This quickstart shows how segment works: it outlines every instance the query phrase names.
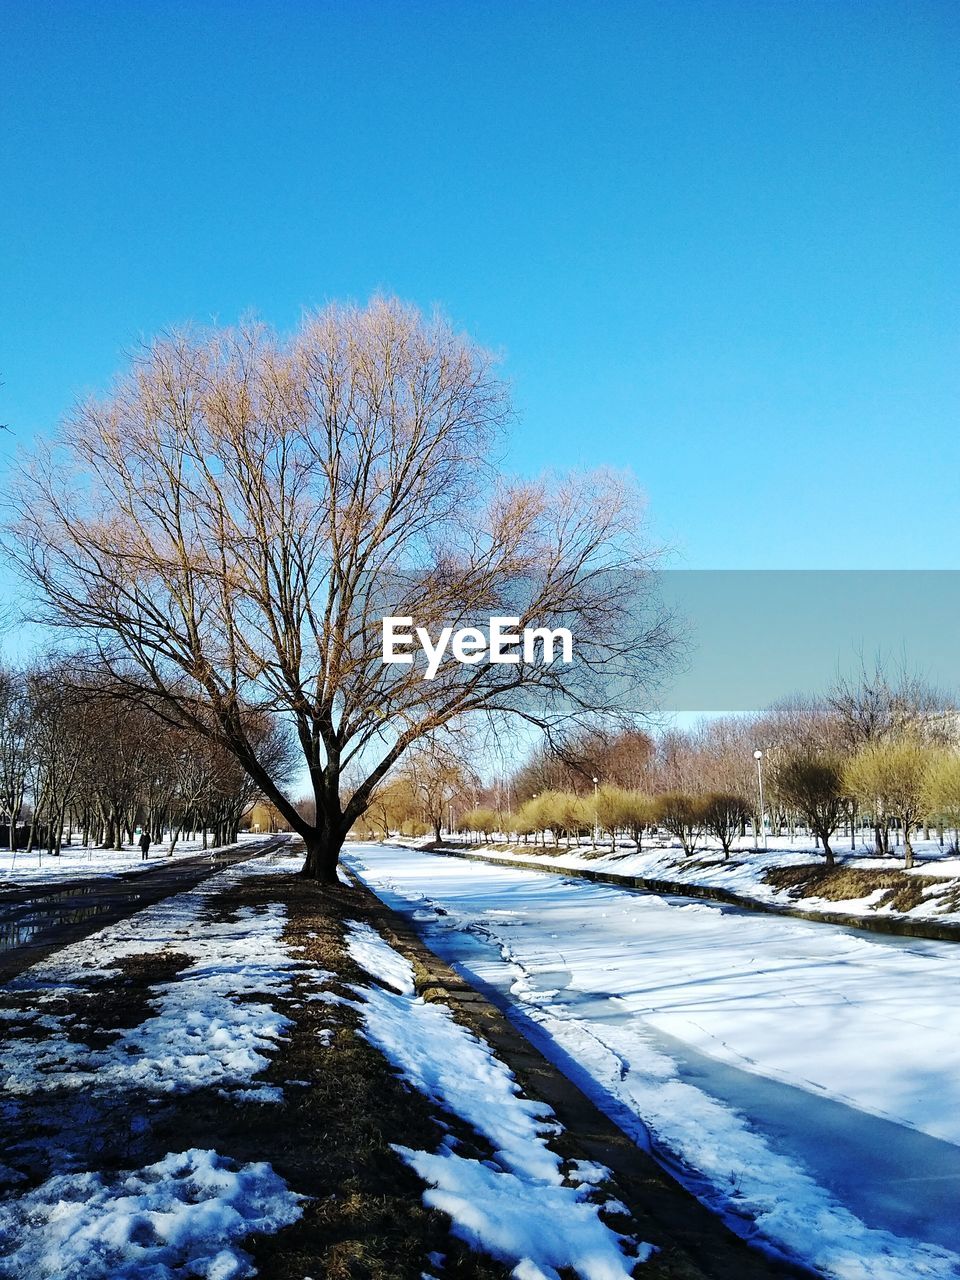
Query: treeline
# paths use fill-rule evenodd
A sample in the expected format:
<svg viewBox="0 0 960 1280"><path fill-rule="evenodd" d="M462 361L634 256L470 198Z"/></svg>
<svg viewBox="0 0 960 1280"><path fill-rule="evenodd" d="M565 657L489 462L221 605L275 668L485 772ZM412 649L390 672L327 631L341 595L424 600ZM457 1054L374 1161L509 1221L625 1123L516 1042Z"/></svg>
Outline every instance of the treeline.
<svg viewBox="0 0 960 1280"><path fill-rule="evenodd" d="M642 850L644 832L663 829L678 839L687 853L693 853L704 834L715 836L727 855L735 839L744 834L754 815L749 803L736 793L712 792L701 795L670 793L657 796L606 785L588 798L572 792L548 791L529 800L505 818L489 807L479 807L465 813L460 822L461 831L480 834L487 843L496 832L509 832L526 842L560 844L562 839L567 847L589 835L603 836L612 842L628 837Z"/></svg>
<svg viewBox="0 0 960 1280"><path fill-rule="evenodd" d="M892 842L902 843L906 867L913 866L913 837L918 828L936 827L940 841L960 826L960 715L950 699L918 680L902 676L892 681L880 668L838 685L822 698L789 700L757 716L730 716L706 721L691 731L670 731L656 738L636 730L619 734L586 734L541 751L511 777L488 789L456 819L456 828L489 839L494 835L557 844L602 835L610 841L629 840L641 847L644 833L655 829L669 833L689 855L710 836L728 854L735 840L748 834L795 837L800 830L813 836L830 864L839 831L848 836L852 848L868 832L877 851L888 855Z"/></svg>
<svg viewBox="0 0 960 1280"><path fill-rule="evenodd" d="M172 851L179 839L202 835L204 847L235 842L243 815L259 792L233 755L198 731L171 724L147 706L133 705L105 678L87 669L80 680L72 659L53 655L24 668L0 668L0 837L10 850L44 848L54 854L77 836L81 844L117 849L133 842L138 826L156 841L169 839ZM281 775L290 771L290 743L278 729L247 714L246 729Z"/></svg>
<svg viewBox="0 0 960 1280"><path fill-rule="evenodd" d="M355 826L356 834L369 838L388 838L393 831L413 837L431 834L439 842L443 829L452 829L454 822L462 822L461 815L484 792L479 778L462 757L469 754L469 748L462 737L454 734L439 736L435 734L425 738L411 749L394 774L376 789L366 811Z"/></svg>

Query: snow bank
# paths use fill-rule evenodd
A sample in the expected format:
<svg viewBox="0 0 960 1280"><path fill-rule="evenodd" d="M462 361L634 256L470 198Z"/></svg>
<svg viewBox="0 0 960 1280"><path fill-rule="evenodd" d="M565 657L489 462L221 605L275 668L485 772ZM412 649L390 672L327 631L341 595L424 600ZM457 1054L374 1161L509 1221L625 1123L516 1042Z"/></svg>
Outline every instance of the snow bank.
<svg viewBox="0 0 960 1280"><path fill-rule="evenodd" d="M910 917L925 917L949 923L960 922L960 908L956 906L960 889L960 859L944 851L936 841L914 841L917 864L908 874L935 878L939 882L925 890L926 900L906 913L878 904L886 891L872 891L860 898L839 901L814 895L800 897L763 880L767 870L824 862L811 840L787 841L784 836L760 851L742 841L727 860L709 841L689 857L678 846L657 844L641 849L605 846L572 848L520 846L493 850L463 848L451 842L450 848L461 854L482 860L486 855L502 860L540 863L548 867L590 870L725 890L760 902L815 912L868 916L877 914ZM903 856L878 857L862 846L854 853L839 840L832 847L844 866L876 872L903 870Z"/></svg>
<svg viewBox="0 0 960 1280"><path fill-rule="evenodd" d="M386 972L392 991L379 986L355 987L366 1037L387 1056L418 1091L465 1122L492 1147L493 1159L482 1161L459 1155L450 1136L435 1154L397 1146L398 1153L430 1185L423 1202L450 1215L453 1233L471 1245L514 1267L517 1280L556 1280L560 1268L570 1268L583 1280L628 1280L636 1261L650 1256L650 1246L625 1241L599 1217L605 1201L593 1191L593 1184L611 1176L599 1166L591 1167L591 1177L564 1178L560 1158L546 1145L546 1136L560 1131L548 1107L525 1098L509 1070L483 1041L454 1020L447 1006L415 998L411 966L369 926L353 922L348 929L347 947L359 964L380 981ZM624 1243L636 1253L631 1259L624 1255Z"/></svg>
<svg viewBox="0 0 960 1280"><path fill-rule="evenodd" d="M250 1163L239 1168L210 1150L190 1149L136 1171L110 1176L89 1172L51 1177L34 1191L0 1206L0 1276L16 1280L157 1280L170 1280L189 1275L215 1280L235 1280L255 1274L250 1258L236 1243L250 1233L272 1233L300 1218L302 1197L290 1191L267 1163Z"/></svg>
<svg viewBox="0 0 960 1280"><path fill-rule="evenodd" d="M409 962L393 948L368 924L354 921L350 922L347 937L347 951L360 967L402 995L413 995L415 991L413 970Z"/></svg>

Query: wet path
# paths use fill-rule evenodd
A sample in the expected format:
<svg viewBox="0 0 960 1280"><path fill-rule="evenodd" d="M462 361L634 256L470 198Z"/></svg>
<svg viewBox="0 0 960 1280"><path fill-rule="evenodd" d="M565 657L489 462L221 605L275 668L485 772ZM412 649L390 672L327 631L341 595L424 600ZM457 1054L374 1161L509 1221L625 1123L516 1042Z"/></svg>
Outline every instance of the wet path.
<svg viewBox="0 0 960 1280"><path fill-rule="evenodd" d="M207 877L235 863L266 855L282 847L288 838L275 836L231 848L174 860L139 872L32 886L0 894L0 982L5 982L50 952L175 893L192 888Z"/></svg>

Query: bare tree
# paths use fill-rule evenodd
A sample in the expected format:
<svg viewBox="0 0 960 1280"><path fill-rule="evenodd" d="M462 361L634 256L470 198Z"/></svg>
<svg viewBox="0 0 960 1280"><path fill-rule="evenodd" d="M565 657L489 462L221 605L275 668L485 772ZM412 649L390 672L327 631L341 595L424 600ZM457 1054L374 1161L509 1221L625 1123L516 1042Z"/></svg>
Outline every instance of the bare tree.
<svg viewBox="0 0 960 1280"><path fill-rule="evenodd" d="M52 654L36 662L25 674L31 730L31 771L33 806L30 843L36 842L38 827L49 852L59 855L67 814L77 798L84 777L93 775L103 762L96 739L91 737L92 705L72 689L66 664L59 655Z"/></svg>
<svg viewBox="0 0 960 1280"><path fill-rule="evenodd" d="M774 792L787 804L800 812L812 831L821 840L827 865L833 867L835 860L830 842L842 819L846 809L848 790L845 786L842 760L838 755L825 752L795 751L780 760L775 769L772 780Z"/></svg>
<svg viewBox="0 0 960 1280"><path fill-rule="evenodd" d="M609 475L516 485L499 482L490 460L510 406L488 356L439 318L430 320L396 301L376 300L368 308L332 307L311 317L288 343L261 327L208 334L179 334L152 345L107 399L80 406L51 450L40 449L19 488L13 546L40 599L43 622L86 634L98 661L130 699L225 746L308 846L305 873L333 882L342 841L382 780L411 744L457 717L477 713L518 716L551 732L593 715L631 714L646 707L647 687L670 643L667 621L645 602L644 575L652 560L638 533L638 506L629 485ZM427 629L470 626L491 615L517 616L521 627L571 625L576 631L575 661L547 663L543 651L514 665L445 662L434 680L424 679L424 661L392 666L382 661L382 617L410 616ZM316 802L316 822L307 822L279 784L244 723L244 707L285 718L293 725Z"/></svg>
<svg viewBox="0 0 960 1280"><path fill-rule="evenodd" d="M451 807L455 802L460 806L471 792L475 792L479 782L476 773L460 759L453 740L447 735L432 734L426 736L411 748L405 764L405 771L410 778L414 794L425 820L432 828L436 841L440 842L443 825L447 821Z"/></svg>
<svg viewBox="0 0 960 1280"><path fill-rule="evenodd" d="M745 823L752 817L752 806L744 797L736 793L720 792L712 792L706 796L703 802L703 820L707 831L720 841L725 861L729 856L734 839L742 832Z"/></svg>
<svg viewBox="0 0 960 1280"><path fill-rule="evenodd" d="M0 810L8 823L8 848L14 852L17 847L16 832L23 808L33 746L33 728L27 684L22 672L11 669L0 669Z"/></svg>
<svg viewBox="0 0 960 1280"><path fill-rule="evenodd" d="M690 795L679 792L671 792L660 797L657 806L657 821L680 842L686 856L692 855L704 833L706 826L706 803L704 797Z"/></svg>

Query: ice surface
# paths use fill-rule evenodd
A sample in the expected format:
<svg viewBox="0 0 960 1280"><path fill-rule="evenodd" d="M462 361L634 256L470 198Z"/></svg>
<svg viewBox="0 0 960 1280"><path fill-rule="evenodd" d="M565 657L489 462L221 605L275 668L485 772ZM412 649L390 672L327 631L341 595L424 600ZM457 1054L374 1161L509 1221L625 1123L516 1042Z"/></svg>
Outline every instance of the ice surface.
<svg viewBox="0 0 960 1280"><path fill-rule="evenodd" d="M651 1132L658 1149L680 1163L697 1194L735 1220L755 1223L769 1243L845 1280L906 1280L915 1276L956 1277L960 1272L958 1252L887 1230L880 1205L869 1226L843 1203L843 1181L861 1180L864 1172L835 1155L843 1179L825 1188L782 1147L777 1137L710 1092L710 1079L685 1080L661 1041L671 1036L703 1055L764 1078L838 1100L869 1126L870 1112L955 1142L960 1140L960 998L951 943L895 946L828 927L625 892L608 886L385 847L350 849L349 864L388 901L419 919L432 946L453 960L468 955L468 972L509 996L580 1082L618 1118L634 1116L633 1137Z"/></svg>

